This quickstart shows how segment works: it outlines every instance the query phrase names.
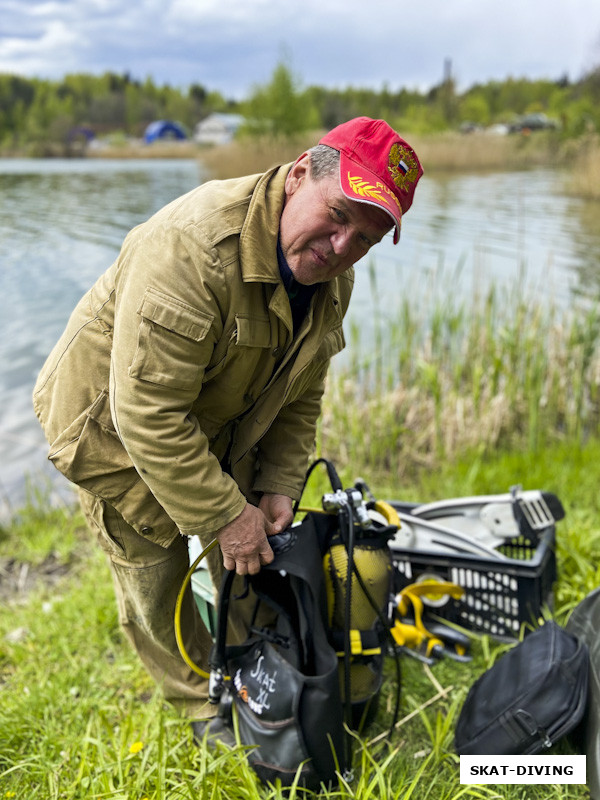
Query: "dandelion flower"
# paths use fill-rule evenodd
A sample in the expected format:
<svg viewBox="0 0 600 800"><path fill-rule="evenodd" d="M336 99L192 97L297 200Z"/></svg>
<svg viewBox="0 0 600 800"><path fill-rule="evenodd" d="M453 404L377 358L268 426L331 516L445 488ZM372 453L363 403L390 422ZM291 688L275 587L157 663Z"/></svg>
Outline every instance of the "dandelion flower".
<svg viewBox="0 0 600 800"><path fill-rule="evenodd" d="M139 741L136 741L130 746L129 751L130 754L136 754L140 752L143 748L144 746L143 742Z"/></svg>

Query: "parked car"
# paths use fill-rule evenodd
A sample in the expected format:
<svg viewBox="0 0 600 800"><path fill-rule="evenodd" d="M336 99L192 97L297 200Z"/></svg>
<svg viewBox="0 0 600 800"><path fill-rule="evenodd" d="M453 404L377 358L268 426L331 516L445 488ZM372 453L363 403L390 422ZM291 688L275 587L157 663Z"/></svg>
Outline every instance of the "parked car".
<svg viewBox="0 0 600 800"><path fill-rule="evenodd" d="M559 123L542 112L523 115L510 125L510 132L530 132L538 130L554 130L558 128Z"/></svg>

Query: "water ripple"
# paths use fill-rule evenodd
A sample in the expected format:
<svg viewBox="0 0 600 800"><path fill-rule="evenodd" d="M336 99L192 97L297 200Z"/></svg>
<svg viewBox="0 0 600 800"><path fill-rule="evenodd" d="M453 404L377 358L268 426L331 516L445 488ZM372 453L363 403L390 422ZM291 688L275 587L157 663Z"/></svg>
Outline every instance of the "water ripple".
<svg viewBox="0 0 600 800"><path fill-rule="evenodd" d="M4 304L0 322L0 488L11 495L22 484L25 471L42 471L46 446L31 407L31 392L36 376L78 299L114 259L127 232L170 200L195 187L203 178L196 161L58 161L0 160L0 295ZM356 288L349 314L366 332L374 314L391 314L404 297L419 305L426 293L469 296L494 282L533 291L538 296L569 303L575 294L600 295L600 232L597 225L597 209L588 210L584 203L564 196L559 178L551 169L530 172L441 177L424 176L415 203L403 225L401 244L396 248L389 237L365 260L376 265L375 273L365 264L358 264Z"/></svg>
<svg viewBox="0 0 600 800"><path fill-rule="evenodd" d="M22 490L24 473L43 471L47 447L31 406L31 393L37 374L78 299L113 261L127 232L172 199L198 185L202 172L195 161L125 162L0 160L0 296L3 302L0 327L0 491L11 497Z"/></svg>

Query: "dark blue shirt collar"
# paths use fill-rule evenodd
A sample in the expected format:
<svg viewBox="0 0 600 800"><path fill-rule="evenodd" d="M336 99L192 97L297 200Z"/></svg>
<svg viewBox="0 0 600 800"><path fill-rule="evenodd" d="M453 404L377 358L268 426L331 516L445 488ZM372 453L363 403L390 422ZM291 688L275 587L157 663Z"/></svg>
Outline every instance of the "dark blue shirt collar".
<svg viewBox="0 0 600 800"><path fill-rule="evenodd" d="M305 285L298 283L295 279L282 251L279 239L278 237L277 246L277 256L280 276L286 290L290 303L295 333L300 325L309 307L312 298L319 285Z"/></svg>

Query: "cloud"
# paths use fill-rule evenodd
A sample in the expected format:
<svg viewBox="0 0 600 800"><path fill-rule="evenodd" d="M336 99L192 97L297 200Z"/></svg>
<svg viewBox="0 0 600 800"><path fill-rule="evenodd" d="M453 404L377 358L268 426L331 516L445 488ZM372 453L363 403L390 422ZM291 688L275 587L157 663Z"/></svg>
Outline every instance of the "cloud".
<svg viewBox="0 0 600 800"><path fill-rule="evenodd" d="M461 89L480 81L524 76L557 78L567 73L575 80L600 57L600 4L595 0L571 0L567 7L562 0L506 0L501 4L487 0L423 0L416 9L391 0L308 0L302 2L274 0L141 0L127 5L115 0L3 0L0 40L0 71L58 79L67 72L128 72L139 80L151 75L155 81L184 87L195 81L232 97L244 97L255 83L265 83L283 52L290 55L291 65L305 83L338 87L353 86L427 89L442 79L445 58L451 59L453 72Z"/></svg>
<svg viewBox="0 0 600 800"><path fill-rule="evenodd" d="M82 43L79 35L68 27L65 22L58 19L54 19L34 32L27 38L14 36L3 38L0 44L0 65L7 71L14 71L8 67L13 64L18 65L25 74L43 74L47 68L48 64L53 62L59 53L63 54L63 70L67 68L73 49L79 49ZM73 66L77 63L76 59L71 59Z"/></svg>

